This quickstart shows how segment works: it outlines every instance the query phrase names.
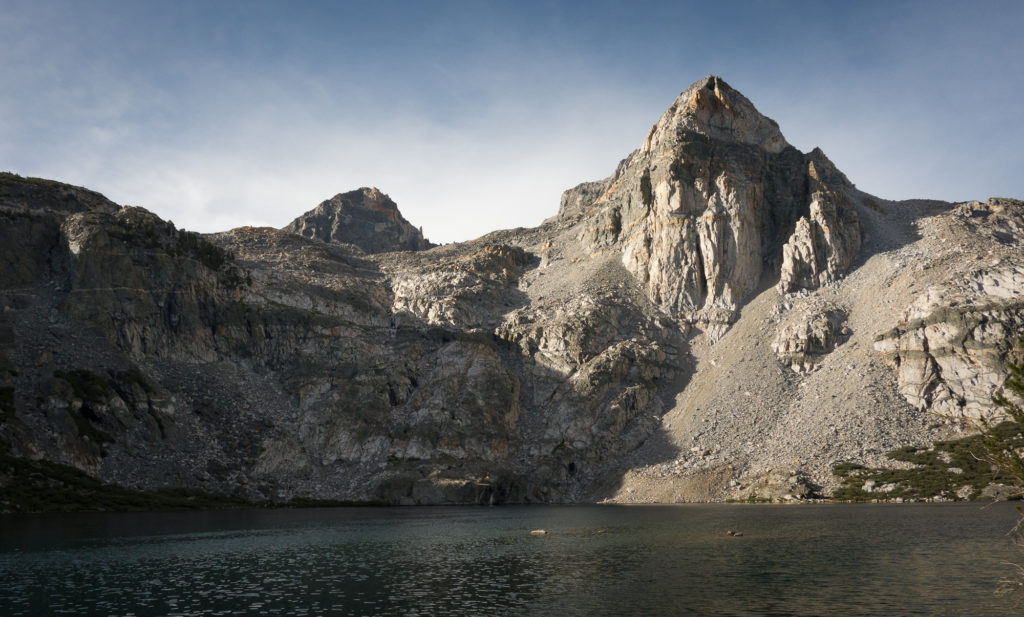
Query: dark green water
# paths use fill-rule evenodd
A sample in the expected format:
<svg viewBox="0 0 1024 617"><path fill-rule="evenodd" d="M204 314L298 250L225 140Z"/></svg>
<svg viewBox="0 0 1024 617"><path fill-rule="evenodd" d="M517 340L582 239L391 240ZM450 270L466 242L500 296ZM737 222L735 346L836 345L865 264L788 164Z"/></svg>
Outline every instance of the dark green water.
<svg viewBox="0 0 1024 617"><path fill-rule="evenodd" d="M558 617L577 615L708 615L773 616L958 615L1007 617L1024 613L1015 596L994 593L999 579L1012 573L1007 561L1024 561L1024 550L1011 546L1005 535L1017 515L1007 503L985 509L975 504L936 505L829 505L787 506L704 505L647 507L542 507L289 510L154 514L0 516L0 615L299 615L532 615ZM528 534L539 527L549 531L544 537ZM728 529L742 531L743 538L725 535Z"/></svg>

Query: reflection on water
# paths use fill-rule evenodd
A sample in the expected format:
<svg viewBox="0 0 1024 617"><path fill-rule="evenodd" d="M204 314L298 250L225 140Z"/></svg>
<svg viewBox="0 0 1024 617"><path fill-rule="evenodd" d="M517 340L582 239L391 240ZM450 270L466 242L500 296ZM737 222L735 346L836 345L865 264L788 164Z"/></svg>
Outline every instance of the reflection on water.
<svg viewBox="0 0 1024 617"><path fill-rule="evenodd" d="M0 519L0 615L424 615L731 615L740 616L837 615L1021 615L1013 597L994 594L997 579L1010 572L1005 561L1024 558L1004 537L1016 514L1006 503L985 509L973 504L789 506L539 507L292 510L196 513L8 516ZM544 537L528 534L539 527L549 531ZM726 535L727 528L743 532L742 538Z"/></svg>

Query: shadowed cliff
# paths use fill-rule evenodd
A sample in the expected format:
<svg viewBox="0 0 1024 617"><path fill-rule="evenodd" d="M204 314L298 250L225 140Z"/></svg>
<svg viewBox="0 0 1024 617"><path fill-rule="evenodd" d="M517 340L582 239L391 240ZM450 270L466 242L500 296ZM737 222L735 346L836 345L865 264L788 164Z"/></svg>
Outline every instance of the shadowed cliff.
<svg viewBox="0 0 1024 617"><path fill-rule="evenodd" d="M987 395L1004 380L1008 343L1021 328L1023 204L1010 199L954 206L939 202L890 202L862 193L817 149L803 154L787 143L777 125L719 77L709 76L686 89L610 177L565 191L558 213L538 228L498 231L473 241L434 248L377 188L338 194L281 230L245 227L209 236L186 232L141 208L117 206L93 191L0 173L0 445L10 460L42 459L120 486L141 489L184 487L262 503L304 498L409 504L806 498L838 486L831 469L840 462L880 464L889 449L959 434L958 419L995 414Z"/></svg>

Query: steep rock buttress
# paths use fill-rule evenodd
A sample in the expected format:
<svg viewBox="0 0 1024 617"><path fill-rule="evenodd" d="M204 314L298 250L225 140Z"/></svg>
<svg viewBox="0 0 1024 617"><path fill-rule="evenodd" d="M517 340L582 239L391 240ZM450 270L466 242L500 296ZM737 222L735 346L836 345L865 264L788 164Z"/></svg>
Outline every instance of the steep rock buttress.
<svg viewBox="0 0 1024 617"><path fill-rule="evenodd" d="M852 202L853 187L819 149L804 155L787 143L775 122L759 113L749 101L719 78L711 75L686 89L651 129L642 146L623 161L612 176L603 181L579 186L564 193L559 218L580 223L580 236L593 251L620 250L623 265L644 285L652 302L683 323L706 328L714 339L721 335L765 276L780 275L786 292L799 288L813 289L844 274L860 248L861 228Z"/></svg>

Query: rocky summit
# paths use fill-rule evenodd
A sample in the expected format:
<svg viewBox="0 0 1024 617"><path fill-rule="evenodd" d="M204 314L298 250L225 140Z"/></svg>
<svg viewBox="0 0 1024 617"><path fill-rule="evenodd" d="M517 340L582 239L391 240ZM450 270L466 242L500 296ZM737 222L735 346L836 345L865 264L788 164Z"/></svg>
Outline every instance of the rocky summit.
<svg viewBox="0 0 1024 617"><path fill-rule="evenodd" d="M327 242L353 244L368 253L408 250L424 250L435 246L423 237L422 229L416 229L401 215L396 204L378 188L364 188L337 195L291 222L284 230L306 237Z"/></svg>
<svg viewBox="0 0 1024 617"><path fill-rule="evenodd" d="M973 420L999 418L990 396L1002 385L1024 324L1024 203L1007 198L965 203L885 200L860 191L818 148L805 154L788 144L777 125L719 77L709 76L686 89L610 176L565 191L558 212L537 228L498 231L465 243L433 247L377 188L336 195L282 229L244 227L207 236L185 231L141 208L115 205L97 193L51 181L0 174L0 455L0 486L11 487L14 462L31 461L70 467L109 484L132 489L188 488L251 501L277 503L299 498L415 504L550 502L666 502L827 497L839 487L836 466L885 466L889 450L963 436Z"/></svg>

